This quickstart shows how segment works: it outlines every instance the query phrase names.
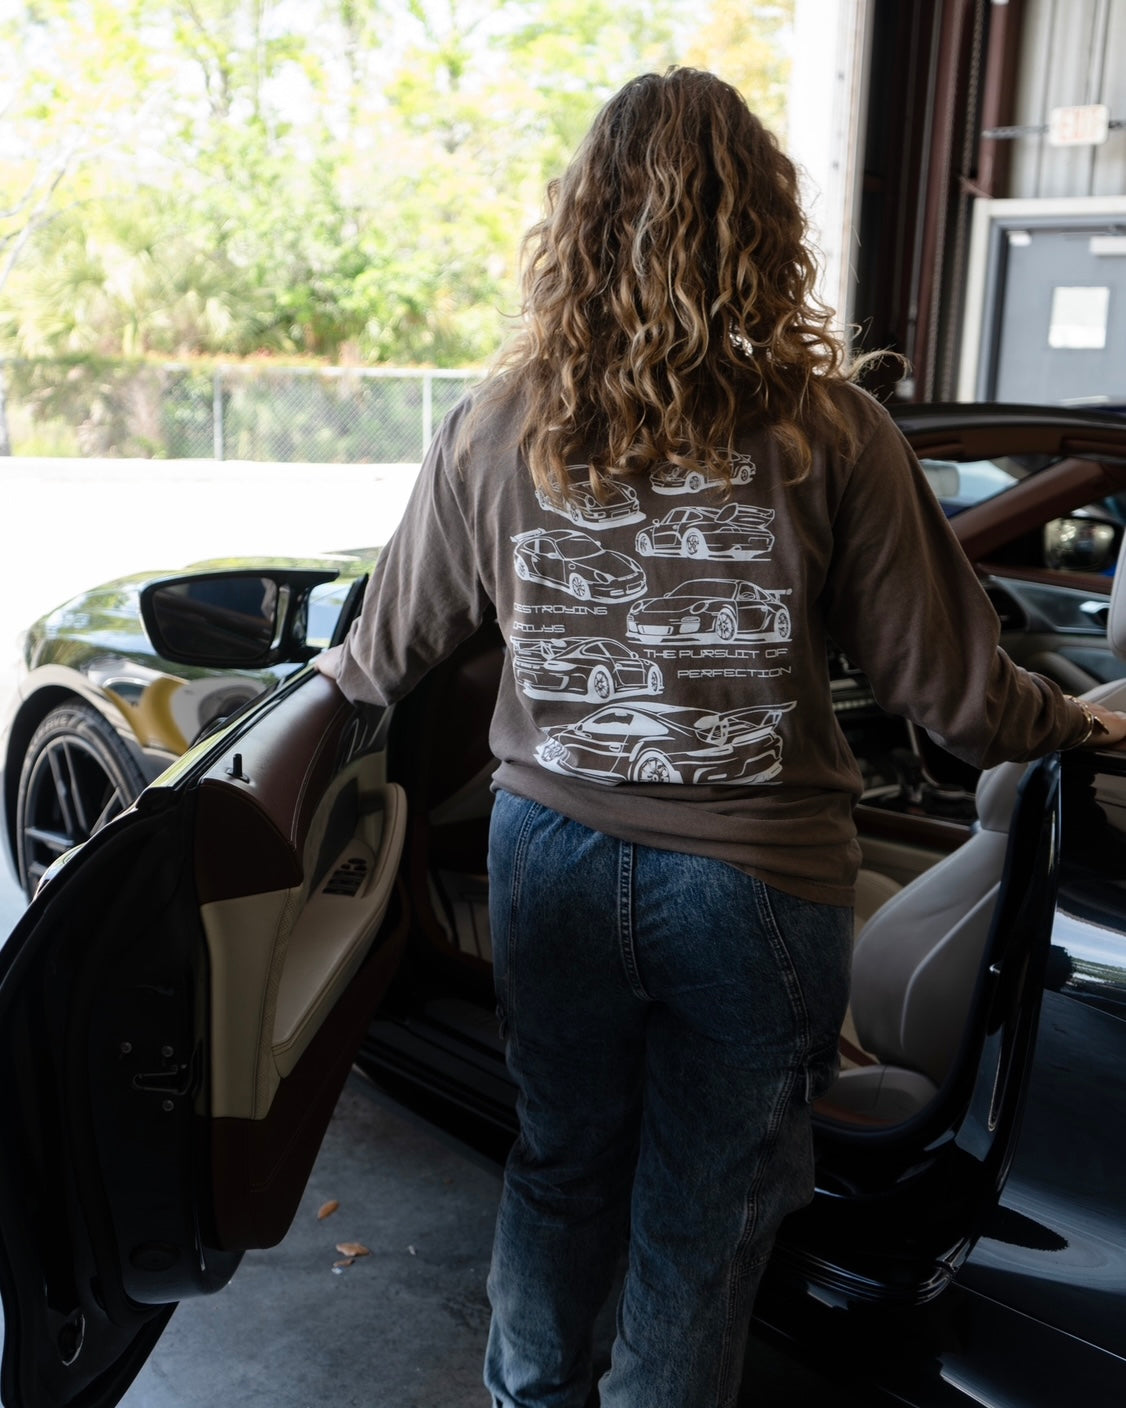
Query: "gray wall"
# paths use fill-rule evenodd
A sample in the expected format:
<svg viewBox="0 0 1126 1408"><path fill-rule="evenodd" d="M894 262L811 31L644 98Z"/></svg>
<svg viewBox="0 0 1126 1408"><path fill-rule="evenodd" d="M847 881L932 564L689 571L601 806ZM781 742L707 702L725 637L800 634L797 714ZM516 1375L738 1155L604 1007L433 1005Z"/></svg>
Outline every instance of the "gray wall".
<svg viewBox="0 0 1126 1408"><path fill-rule="evenodd" d="M1126 119L1126 0L1027 0L1013 123L1019 125L1046 124L1053 107L1105 103L1111 119ZM1008 196L1018 198L1126 195L1126 128L1111 128L1106 143L1093 147L1051 147L1045 135L1018 137L1014 142Z"/></svg>

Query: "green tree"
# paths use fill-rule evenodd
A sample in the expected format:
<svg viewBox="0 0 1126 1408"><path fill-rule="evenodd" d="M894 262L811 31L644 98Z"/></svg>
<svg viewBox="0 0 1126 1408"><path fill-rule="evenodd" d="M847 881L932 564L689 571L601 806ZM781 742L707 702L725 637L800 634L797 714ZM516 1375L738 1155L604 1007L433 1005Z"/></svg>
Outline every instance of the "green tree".
<svg viewBox="0 0 1126 1408"><path fill-rule="evenodd" d="M629 76L679 60L706 64L740 85L767 121L780 126L788 64L785 47L793 0L755 7L717 0L692 12L670 0L266 0L27 0L0 32L17 58L17 79L0 120L0 281L8 282L0 322L0 349L13 353L78 357L286 354L350 361L474 363L492 352L516 303L514 276L518 236L537 215L547 180L557 174L600 104Z"/></svg>

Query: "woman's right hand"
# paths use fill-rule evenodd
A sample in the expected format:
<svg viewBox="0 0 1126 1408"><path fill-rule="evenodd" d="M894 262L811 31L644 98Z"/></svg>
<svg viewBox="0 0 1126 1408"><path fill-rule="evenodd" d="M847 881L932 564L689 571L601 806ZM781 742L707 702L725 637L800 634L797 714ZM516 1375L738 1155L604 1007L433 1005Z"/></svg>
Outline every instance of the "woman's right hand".
<svg viewBox="0 0 1126 1408"><path fill-rule="evenodd" d="M1126 744L1126 713L1108 709L1097 703L1087 700L1075 700L1094 722L1094 726L1090 729L1089 736L1076 746L1088 748L1123 748Z"/></svg>

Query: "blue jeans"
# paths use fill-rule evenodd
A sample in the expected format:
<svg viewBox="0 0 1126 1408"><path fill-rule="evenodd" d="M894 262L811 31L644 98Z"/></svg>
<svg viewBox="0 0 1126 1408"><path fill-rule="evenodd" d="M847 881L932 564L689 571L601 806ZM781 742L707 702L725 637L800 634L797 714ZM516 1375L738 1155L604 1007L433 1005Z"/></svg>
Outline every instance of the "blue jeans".
<svg viewBox="0 0 1126 1408"><path fill-rule="evenodd" d="M491 921L497 993L509 1067L518 1087L521 1132L507 1164L488 1285L493 1312L484 1378L498 1408L583 1408L592 1386L592 1331L628 1240L628 1260L610 1366L599 1385L601 1408L726 1408L736 1402L753 1297L781 1219L813 1196L810 1103L833 1082L838 1034L848 1001L852 911L799 900L718 861L626 843L588 829L539 805L502 792L496 797L490 842Z"/></svg>

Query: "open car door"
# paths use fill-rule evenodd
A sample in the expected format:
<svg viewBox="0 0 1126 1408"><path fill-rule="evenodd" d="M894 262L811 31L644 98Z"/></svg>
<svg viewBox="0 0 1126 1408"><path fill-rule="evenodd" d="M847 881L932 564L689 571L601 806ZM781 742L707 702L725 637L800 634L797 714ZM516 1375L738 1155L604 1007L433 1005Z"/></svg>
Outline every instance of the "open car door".
<svg viewBox="0 0 1126 1408"><path fill-rule="evenodd" d="M229 1281L245 1249L274 1245L287 1230L365 1025L395 970L405 936L392 902L405 824L405 794L384 778L382 715L355 710L329 680L305 670L186 754L125 813L52 870L0 956L0 1282L5 1316L1 1392L5 1408L105 1408L117 1402L147 1357L179 1299L218 1290Z"/></svg>

